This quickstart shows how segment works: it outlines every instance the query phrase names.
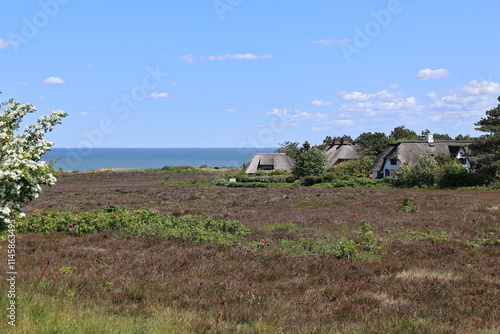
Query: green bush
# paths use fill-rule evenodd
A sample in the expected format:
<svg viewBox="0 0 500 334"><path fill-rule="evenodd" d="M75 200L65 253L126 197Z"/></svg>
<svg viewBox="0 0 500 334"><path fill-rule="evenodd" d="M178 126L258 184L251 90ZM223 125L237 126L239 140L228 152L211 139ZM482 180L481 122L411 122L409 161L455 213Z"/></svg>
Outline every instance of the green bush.
<svg viewBox="0 0 500 334"><path fill-rule="evenodd" d="M412 204L409 198L405 198L403 201L403 203L398 206L397 211L403 213L409 213L416 212L418 208L416 205Z"/></svg>
<svg viewBox="0 0 500 334"><path fill-rule="evenodd" d="M320 176L316 176L308 175L310 176L306 176L301 180L303 181L303 185L307 186L311 186L318 183L322 183L324 181L322 177Z"/></svg>
<svg viewBox="0 0 500 334"><path fill-rule="evenodd" d="M357 178L356 179L344 180L335 180L327 184L328 187L339 188L387 188L392 186L388 182L383 179L358 178Z"/></svg>
<svg viewBox="0 0 500 334"><path fill-rule="evenodd" d="M419 160L418 164L414 165L407 163L403 163L402 166L396 169L394 177L395 185L405 187L420 187L433 186L436 184L437 178L436 168L438 167L438 163L435 158L425 153Z"/></svg>
<svg viewBox="0 0 500 334"><path fill-rule="evenodd" d="M241 178L241 182L252 182L273 183L286 183L289 177L285 176L277 176L267 175L261 176L255 175L257 176L245 176Z"/></svg>
<svg viewBox="0 0 500 334"><path fill-rule="evenodd" d="M353 258L357 249L357 245L355 241L346 239L344 238L336 242L330 242L323 240L316 240L312 238L300 238L302 239L295 240L285 239L281 240L280 247L282 251L298 255L308 255L321 254L334 256L338 258Z"/></svg>
<svg viewBox="0 0 500 334"><path fill-rule="evenodd" d="M328 162L326 156L324 152L316 148L313 148L300 154L296 160L295 165L293 172L297 177L302 177L310 175L318 176L324 173Z"/></svg>
<svg viewBox="0 0 500 334"><path fill-rule="evenodd" d="M242 223L236 221L216 220L209 218L205 219L195 216L176 217L156 210L145 209L133 210L109 206L104 209L81 213L45 211L36 213L17 222L19 233L38 233L47 234L55 232L59 232L74 236L78 236L105 231L114 231L119 234L136 236L145 235L158 235L170 239L177 239L201 244L210 243L229 243L251 233Z"/></svg>

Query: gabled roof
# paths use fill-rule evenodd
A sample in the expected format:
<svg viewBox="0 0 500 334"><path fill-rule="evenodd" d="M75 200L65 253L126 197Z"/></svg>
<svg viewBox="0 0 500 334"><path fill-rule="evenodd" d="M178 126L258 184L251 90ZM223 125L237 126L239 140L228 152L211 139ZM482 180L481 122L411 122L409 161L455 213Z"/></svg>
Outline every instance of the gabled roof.
<svg viewBox="0 0 500 334"><path fill-rule="evenodd" d="M359 159L363 157L362 153L360 153L361 148L359 146L355 146L349 143L341 145L334 141L334 144L325 150L326 157L327 155L328 163L327 168L331 168L335 165L337 161L342 160L352 160Z"/></svg>
<svg viewBox="0 0 500 334"><path fill-rule="evenodd" d="M257 153L253 158L250 163L245 173L252 174L256 173L261 165L273 165L275 170L292 170L294 165L293 161L284 153Z"/></svg>
<svg viewBox="0 0 500 334"><path fill-rule="evenodd" d="M376 171L380 171L383 167L386 160L397 159L402 163L407 162L414 164L418 163L419 160L422 155L427 154L436 156L443 154L448 155L453 158L456 158L461 148L464 148L473 142L472 141L462 140L437 140L433 142L429 142L425 140L418 141L402 141L390 144L388 148L378 156L371 170Z"/></svg>

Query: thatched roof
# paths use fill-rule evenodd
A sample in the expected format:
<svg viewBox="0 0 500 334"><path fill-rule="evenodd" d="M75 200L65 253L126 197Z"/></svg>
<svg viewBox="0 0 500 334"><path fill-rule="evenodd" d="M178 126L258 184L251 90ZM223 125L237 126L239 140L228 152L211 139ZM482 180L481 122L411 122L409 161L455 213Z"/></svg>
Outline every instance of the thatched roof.
<svg viewBox="0 0 500 334"><path fill-rule="evenodd" d="M327 168L331 168L340 160L354 160L362 158L363 156L361 152L361 147L352 145L350 142L344 143L343 145L335 141L333 145L327 148L325 151L326 157L327 155L328 163Z"/></svg>
<svg viewBox="0 0 500 334"><path fill-rule="evenodd" d="M253 158L250 163L245 173L249 174L253 174L257 172L261 168L259 167L263 165L270 166L274 166L273 170L292 170L294 165L293 161L284 153L257 153Z"/></svg>
<svg viewBox="0 0 500 334"><path fill-rule="evenodd" d="M418 141L404 141L393 143L383 152L378 156L371 170L376 171L380 171L387 160L396 159L402 163L407 162L414 164L418 163L419 160L422 155L426 154L435 156L443 154L448 155L453 158L456 158L460 149L465 147L472 143L472 141L462 140L437 140L433 142L429 142L425 140L420 140Z"/></svg>

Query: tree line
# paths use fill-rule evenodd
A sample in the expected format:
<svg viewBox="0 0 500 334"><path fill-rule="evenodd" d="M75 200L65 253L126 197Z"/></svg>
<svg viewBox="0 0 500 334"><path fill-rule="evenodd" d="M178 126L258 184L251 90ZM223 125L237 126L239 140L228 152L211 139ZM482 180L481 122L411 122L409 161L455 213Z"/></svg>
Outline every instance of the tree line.
<svg viewBox="0 0 500 334"><path fill-rule="evenodd" d="M355 145L360 146L363 150L364 155L376 156L383 152L392 142L407 140L420 140L428 134L431 133L428 129L421 131L420 137L416 132L402 125L394 128L388 136L382 132L364 132L354 139L349 135L344 135L336 137L326 136L322 143L318 145L312 145L306 140L302 145L298 142L285 141L284 143L280 143L277 152L286 151L288 156L289 156L294 160L301 154L313 148L324 150L334 144L334 140L341 138L346 139ZM460 134L454 138L447 134L433 133L434 140L473 140L476 139L467 134L465 135Z"/></svg>
<svg viewBox="0 0 500 334"><path fill-rule="evenodd" d="M433 133L434 140L467 140L473 142L468 146L469 156L473 156L473 172L469 172L463 165L447 156L439 157L423 156L418 164L414 166L406 163L395 173L395 184L403 186L430 186L439 184L443 186L470 186L491 183L500 177L500 104L486 112L486 116L481 118L476 124L476 130L485 133L478 137L460 134L454 138L447 134ZM298 177L305 177L310 176L317 177L324 176L326 172L335 174L341 178L366 175L377 156L383 152L391 143L406 140L420 140L431 131L427 129L422 131L420 137L416 132L401 125L394 128L388 136L382 132L368 132L362 133L355 139L348 135L336 137L326 136L322 143L318 145L311 145L307 140L301 145L297 142L287 141L279 145L277 152L285 152L295 163L293 174ZM347 140L353 144L360 147L364 156L361 160L345 162L336 168L326 171L327 159L324 150L333 145L336 138Z"/></svg>

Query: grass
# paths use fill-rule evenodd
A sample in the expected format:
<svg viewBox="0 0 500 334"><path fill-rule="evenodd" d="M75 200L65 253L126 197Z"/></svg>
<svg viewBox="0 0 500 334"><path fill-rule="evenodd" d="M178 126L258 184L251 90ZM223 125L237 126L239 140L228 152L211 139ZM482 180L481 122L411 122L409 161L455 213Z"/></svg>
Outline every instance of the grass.
<svg viewBox="0 0 500 334"><path fill-rule="evenodd" d="M162 171L117 173L64 173L57 184L45 192L27 211L34 220L41 212L54 213L56 221L64 211L68 218L81 217L90 225L98 215L104 216L111 198L123 212L123 220L136 227L102 228L95 233L68 234L67 230L26 231L18 239L18 273L19 307L17 333L385 333L500 333L500 264L498 260L500 256L500 192L473 190L396 189L254 188L197 187L169 184L200 176L210 178L208 174L187 175L175 173L165 185ZM252 232L224 242L217 241L199 242L188 235L196 235L198 228L183 238L170 238L165 233L135 233L145 226L160 226L163 221L184 222L185 215L194 217L200 227L210 219L215 222L237 222ZM336 256L334 252L341 243L356 246L349 256ZM419 210L410 213L397 211L405 198ZM135 217L145 208L151 208L137 224ZM8 282L0 280L0 290L5 291ZM5 319L6 308L0 307L0 318ZM0 332L7 332L5 321L0 326ZM6 305L7 301L2 294L0 304ZM6 258L5 246L1 257Z"/></svg>

